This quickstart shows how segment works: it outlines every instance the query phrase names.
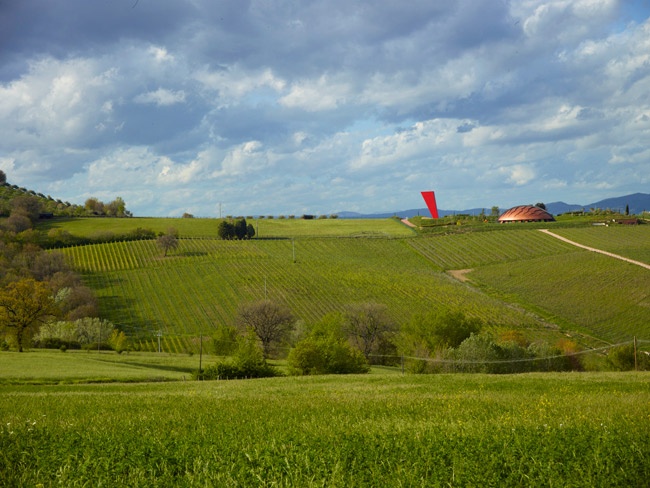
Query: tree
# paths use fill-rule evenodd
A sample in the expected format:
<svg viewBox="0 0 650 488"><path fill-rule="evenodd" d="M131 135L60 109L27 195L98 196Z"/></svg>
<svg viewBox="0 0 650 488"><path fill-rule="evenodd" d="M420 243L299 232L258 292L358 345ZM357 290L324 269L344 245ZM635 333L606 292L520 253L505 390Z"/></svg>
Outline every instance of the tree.
<svg viewBox="0 0 650 488"><path fill-rule="evenodd" d="M493 217L498 217L500 212L500 210L498 206L492 206L490 216Z"/></svg>
<svg viewBox="0 0 650 488"><path fill-rule="evenodd" d="M415 314L402 328L399 339L401 352L408 355L427 356L434 356L442 353L449 348L456 348L473 333L478 333L481 329L483 324L480 319L468 317L461 311L449 311L439 312L433 311L426 314Z"/></svg>
<svg viewBox="0 0 650 488"><path fill-rule="evenodd" d="M539 202L534 205L534 206L540 208L544 210L546 210L546 206L543 202Z"/></svg>
<svg viewBox="0 0 650 488"><path fill-rule="evenodd" d="M5 185L7 181L6 173L5 172L0 170L0 185Z"/></svg>
<svg viewBox="0 0 650 488"><path fill-rule="evenodd" d="M629 204L626 204L625 210L625 214L626 216L630 214L629 208Z"/></svg>
<svg viewBox="0 0 650 488"><path fill-rule="evenodd" d="M253 225L249 223L246 227L246 238L248 239L252 239L255 235L255 229Z"/></svg>
<svg viewBox="0 0 650 488"><path fill-rule="evenodd" d="M220 220L217 231L219 237L223 240L229 240L235 238L235 229L233 224L227 220Z"/></svg>
<svg viewBox="0 0 650 488"><path fill-rule="evenodd" d="M235 236L238 240L242 240L247 238L247 224L245 218L236 219L236 220L234 224L234 230Z"/></svg>
<svg viewBox="0 0 650 488"><path fill-rule="evenodd" d="M37 330L40 325L50 318L57 316L59 312L54 299L46 284L33 279L27 278L10 284L0 292L0 324L14 339L19 352L23 352L23 348L31 337Z"/></svg>
<svg viewBox="0 0 650 488"><path fill-rule="evenodd" d="M239 310L237 318L237 325L244 332L247 330L252 330L261 342L264 356L268 358L272 351L274 345L283 342L294 328L294 319L292 314L286 307L269 300L264 300L256 302L242 305Z"/></svg>
<svg viewBox="0 0 650 488"><path fill-rule="evenodd" d="M397 329L396 325L390 317L386 306L382 304L372 303L364 303L350 306L349 306L345 315L345 330L348 336L363 354L367 360L373 352L384 342L390 338Z"/></svg>
<svg viewBox="0 0 650 488"><path fill-rule="evenodd" d="M33 223L38 221L41 211L41 200L35 196L25 195L14 198L11 203L12 207L12 211L11 214L19 214L25 216Z"/></svg>
<svg viewBox="0 0 650 488"><path fill-rule="evenodd" d="M334 335L323 336L316 334L301 341L289 352L288 363L293 373L300 375L327 374L351 374L366 373L370 370L367 361L359 350L354 348L347 342L338 338Z"/></svg>
<svg viewBox="0 0 650 488"><path fill-rule="evenodd" d="M104 204L95 197L91 197L86 200L84 206L89 213L94 214L100 215L104 213Z"/></svg>
<svg viewBox="0 0 650 488"><path fill-rule="evenodd" d="M157 243L158 247L162 249L166 258L168 251L177 249L179 244L178 239L178 232L173 228L169 228L166 234L160 235L157 239Z"/></svg>

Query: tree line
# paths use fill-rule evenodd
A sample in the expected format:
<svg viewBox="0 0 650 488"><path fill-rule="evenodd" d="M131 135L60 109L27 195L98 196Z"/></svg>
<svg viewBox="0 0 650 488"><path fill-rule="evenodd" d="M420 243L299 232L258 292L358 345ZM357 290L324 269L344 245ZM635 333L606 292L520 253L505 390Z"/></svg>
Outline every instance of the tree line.
<svg viewBox="0 0 650 488"><path fill-rule="evenodd" d="M609 370L650 369L650 356L640 354L635 366L634 353L630 345L612 347L599 355L581 356L577 343L569 339L562 339L553 344L542 341L529 342L519 330L496 331L477 318L468 316L461 311L439 311L415 315L400 326L391 316L386 306L378 303L361 303L348 305L343 312L327 313L319 322L309 325L297 321L288 308L273 301L264 300L241 305L234 326L220 326L213 338L214 353L230 357L210 366L196 376L205 379L247 378L278 375L277 370L270 366L266 359L284 357L292 375L367 373L371 365L400 365L410 373L476 372L485 373L519 373L533 371Z"/></svg>

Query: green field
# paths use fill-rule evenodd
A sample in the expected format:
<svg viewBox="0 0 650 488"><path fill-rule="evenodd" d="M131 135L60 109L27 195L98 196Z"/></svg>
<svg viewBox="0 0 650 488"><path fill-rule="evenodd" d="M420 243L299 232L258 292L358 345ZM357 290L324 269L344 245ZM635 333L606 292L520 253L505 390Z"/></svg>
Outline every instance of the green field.
<svg viewBox="0 0 650 488"><path fill-rule="evenodd" d="M351 239L313 238L293 242L289 240L255 240L241 242L206 239L181 239L179 249L164 259L152 240L84 246L65 249L77 269L81 271L100 298L101 314L141 340L143 348L153 350L156 346L155 332L163 331L165 350L173 352L196 351L190 342L200 333L209 334L220 324L232 325L240 303L268 298L286 304L300 320L313 323L329 312L344 310L347 305L371 301L385 304L397 320L407 320L412 314L436 310L463 310L466 314L479 317L492 327L519 327L547 334L547 326L530 315L455 280L429 263L425 257L413 250L410 239Z"/></svg>
<svg viewBox="0 0 650 488"><path fill-rule="evenodd" d="M228 242L215 239L216 219L79 219L47 223L82 237L108 231L122 233L140 226L162 232L172 225L181 232L180 246L165 258L152 240L86 245L62 249L99 297L101 315L124 329L143 352L56 351L0 352L0 486L306 486L356 487L367 486L646 486L650 475L650 384L647 373L573 373L501 375L460 374L404 375L399 367L374 367L369 375L297 377L205 382L189 381L193 372L218 360L214 355L198 354L201 335L207 347L215 326L232 323L240 303L268 297L289 307L303 325L352 303L372 301L385 304L400 324L415 314L435 310L458 310L483 320L492 330L518 329L531 339L554 341L568 336L585 346L638 339L643 348L650 339L649 275L646 269L572 246L524 225L505 228L487 225L479 231L420 235L395 220L372 221L260 219L258 240ZM647 262L647 228L552 228L569 239ZM153 353L158 347L158 330L163 353Z"/></svg>
<svg viewBox="0 0 650 488"><path fill-rule="evenodd" d="M140 349L156 350L158 330L162 332L164 351L179 353L195 350L199 333L210 335L218 325L232 325L239 304L266 298L286 304L301 322L313 323L329 312L343 310L352 303L383 302L398 321L407 321L413 314L436 310L457 310L482 319L490 328L521 329L531 339L563 336L562 330L574 333L585 344L628 341L634 336L650 340L650 307L648 303L648 270L602 256L598 256L527 227L486 226L485 231L421 237L394 219L378 220L263 220L263 226L274 227L276 238L245 241L226 241L210 238L180 238L180 247L164 259L154 241L119 242L72 247L63 250L100 297L101 314L137 339ZM641 259L647 247L648 227L620 228L592 228L561 229L558 233ZM445 273L451 270L474 270L465 274L469 282L461 283ZM312 225L323 225L323 236L308 237L302 233ZM78 219L86 225L138 219ZM180 222L198 223L197 229L204 229L202 219L175 219ZM394 229L390 237L376 237L381 229ZM613 237L603 240L604 230ZM410 237L399 237L404 229ZM340 237L349 233L358 237Z"/></svg>
<svg viewBox="0 0 650 488"><path fill-rule="evenodd" d="M557 234L572 240L581 244L617 254L639 261L650 264L650 225L644 225L632 226L626 225L614 225L606 227L602 226L594 227L554 230Z"/></svg>
<svg viewBox="0 0 650 488"><path fill-rule="evenodd" d="M366 486L645 486L650 476L650 421L650 385L645 374L606 374L570 373L509 376L463 375L310 377L239 381L88 385L0 386L0 483L4 486L305 486L357 487Z"/></svg>
<svg viewBox="0 0 650 488"><path fill-rule="evenodd" d="M258 238L344 237L405 237L415 235L413 230L396 219L319 219L305 220L298 218L294 219L247 219L247 223L254 225ZM55 229L64 229L75 236L91 237L104 233L125 234L137 228L150 229L157 233L164 233L170 228L175 228L182 237L207 237L216 238L219 219L206 218L87 218L53 219L39 223L39 230L48 231Z"/></svg>

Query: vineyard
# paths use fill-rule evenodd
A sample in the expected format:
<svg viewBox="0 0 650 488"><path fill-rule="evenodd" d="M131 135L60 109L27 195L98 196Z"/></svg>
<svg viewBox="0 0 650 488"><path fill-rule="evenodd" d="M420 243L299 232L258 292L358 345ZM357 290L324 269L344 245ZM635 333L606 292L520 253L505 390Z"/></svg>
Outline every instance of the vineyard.
<svg viewBox="0 0 650 488"><path fill-rule="evenodd" d="M286 304L300 320L307 322L317 321L328 312L341 311L349 304L372 301L385 304L396 319L405 320L414 313L438 309L460 309L469 315L478 316L493 326L540 328L540 323L528 314L510 307L454 280L434 268L421 256L413 251L408 239L329 239L225 241L208 239L181 239L179 248L174 255L163 259L153 240L73 247L64 250L99 296L102 315L141 340L143 349L157 348L157 332L161 331L164 350L175 352L193 350L198 334L209 334L220 324L232 325L238 306L242 303L267 298Z"/></svg>
<svg viewBox="0 0 650 488"><path fill-rule="evenodd" d="M554 230L557 234L584 245L621 255L635 260L650 264L650 225L629 226L625 225L613 225L607 227L603 226Z"/></svg>
<svg viewBox="0 0 650 488"><path fill-rule="evenodd" d="M646 269L591 252L579 250L573 253L556 255L552 260L541 258L504 264L497 264L478 268L469 275L471 280L501 294L507 295L512 300L521 302L540 310L567 329L580 330L590 335L614 342L628 340L635 336L646 339L650 338L650 278Z"/></svg>
<svg viewBox="0 0 650 488"><path fill-rule="evenodd" d="M180 238L178 249L165 258L152 240L121 242L72 247L63 250L100 298L101 314L137 339L142 350L157 350L159 341L165 352L188 352L197 350L200 335L211 335L220 325L232 325L240 304L267 298L288 306L301 323L313 323L329 312L345 310L348 305L363 302L384 303L397 321L408 321L413 314L436 310L458 310L483 320L492 328L522 328L530 338L560 334L553 325L608 341L628 340L634 335L650 339L650 304L647 270L585 251L533 229L524 228L421 237L399 237L400 232L412 230L390 218L382 223L337 220L295 221L264 220L264 232L286 232L292 238L255 239L247 241L224 241L212 238ZM639 258L644 253L645 229L621 232L604 241L597 228L563 229L560 234ZM326 222L322 237L306 237L306 226ZM444 271L465 269L469 283L460 283ZM392 229L395 233L381 238L381 229ZM334 224L342 226L337 239Z"/></svg>

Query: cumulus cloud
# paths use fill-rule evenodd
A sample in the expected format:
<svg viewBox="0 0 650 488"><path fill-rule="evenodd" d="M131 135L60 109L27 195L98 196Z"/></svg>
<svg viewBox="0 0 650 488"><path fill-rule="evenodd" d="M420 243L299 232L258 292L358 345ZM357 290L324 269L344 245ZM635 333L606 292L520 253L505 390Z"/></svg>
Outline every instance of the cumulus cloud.
<svg viewBox="0 0 650 488"><path fill-rule="evenodd" d="M323 213L345 210L369 211L419 206L422 187L435 188L442 207L446 201L461 208L497 204L503 207L529 201L531 192L540 191L539 200L574 200L581 195L587 201L646 189L649 176L647 142L650 131L650 8L642 2L628 3L611 0L460 0L454 3L377 1L321 0L298 4L283 1L215 4L206 0L162 0L155 2L92 4L78 0L52 5L26 0L3 7L0 31L0 165L10 181L72 201L83 201L89 192L102 196L120 194L135 214L166 215L189 210L198 215L214 215L218 200L234 214L265 213ZM260 194L251 204L250 191Z"/></svg>

